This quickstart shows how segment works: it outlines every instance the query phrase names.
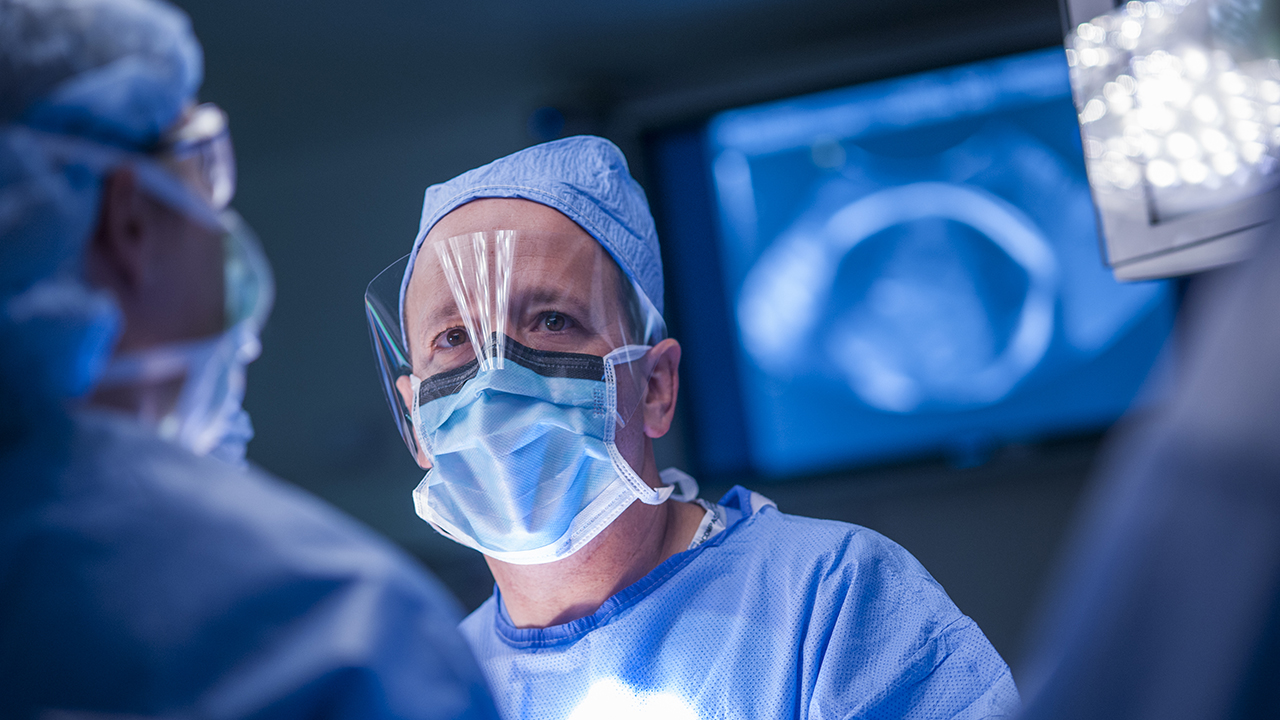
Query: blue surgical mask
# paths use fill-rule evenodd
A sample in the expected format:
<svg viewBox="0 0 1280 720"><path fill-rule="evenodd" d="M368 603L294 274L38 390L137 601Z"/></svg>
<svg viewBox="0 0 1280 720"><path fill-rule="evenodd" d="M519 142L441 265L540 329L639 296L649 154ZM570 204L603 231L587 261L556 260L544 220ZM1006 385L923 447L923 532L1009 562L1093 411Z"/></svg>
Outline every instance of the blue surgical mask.
<svg viewBox="0 0 1280 720"><path fill-rule="evenodd" d="M498 560L519 564L545 563L565 558L585 546L636 500L656 506L671 497L675 486L652 488L637 475L615 447L615 430L624 420L618 413L617 368L642 357L649 346L627 345L603 356L533 350L507 338L503 362L483 368L476 362L424 379L413 377L412 423L422 448L430 455L433 466L413 494L417 513L443 534Z"/></svg>

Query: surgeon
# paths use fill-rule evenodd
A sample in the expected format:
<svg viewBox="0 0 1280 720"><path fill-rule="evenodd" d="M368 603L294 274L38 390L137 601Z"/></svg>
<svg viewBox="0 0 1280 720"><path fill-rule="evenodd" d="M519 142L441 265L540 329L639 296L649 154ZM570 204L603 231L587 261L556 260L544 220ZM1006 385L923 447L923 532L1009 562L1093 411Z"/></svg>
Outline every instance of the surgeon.
<svg viewBox="0 0 1280 720"><path fill-rule="evenodd" d="M0 0L0 718L497 718L479 669L456 628L456 605L435 581L352 520L242 462L251 426L240 407L246 363L253 359L272 298L272 277L261 251L243 224L226 209L235 186L225 114L194 99L202 74L202 55L184 14L155 0Z"/></svg>
<svg viewBox="0 0 1280 720"><path fill-rule="evenodd" d="M417 512L439 532L484 554L497 583L494 595L461 624L506 718L660 717L665 718L988 718L1015 713L1019 695L1005 664L983 635L912 556L882 535L858 526L786 515L766 498L739 486L715 504L698 498L692 477L656 467L652 442L669 431L678 398L681 345L664 334L662 273L658 242L646 200L617 148L601 138L580 136L534 146L427 189L421 223L410 253L371 283L366 304L387 394L408 446L427 474L414 493Z"/></svg>

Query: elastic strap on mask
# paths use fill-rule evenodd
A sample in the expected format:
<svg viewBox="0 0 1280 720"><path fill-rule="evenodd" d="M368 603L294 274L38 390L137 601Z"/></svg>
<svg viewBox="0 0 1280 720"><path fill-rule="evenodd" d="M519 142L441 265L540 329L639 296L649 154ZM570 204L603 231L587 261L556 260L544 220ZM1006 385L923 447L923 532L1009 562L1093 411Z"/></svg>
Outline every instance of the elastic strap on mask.
<svg viewBox="0 0 1280 720"><path fill-rule="evenodd" d="M219 335L194 341L169 344L119 356L111 360L101 378L100 385L104 387L160 382L180 378L187 374L196 360L205 356L223 339Z"/></svg>
<svg viewBox="0 0 1280 720"><path fill-rule="evenodd" d="M155 198L174 210L212 230L218 230L222 228L219 212L210 207L205 201L188 188L175 176L153 160L144 156L131 156L129 160L141 185Z"/></svg>
<svg viewBox="0 0 1280 720"><path fill-rule="evenodd" d="M410 420L414 437L423 453L430 455L430 445L427 441L421 429L421 418L419 398L420 388L423 381L416 375L410 375L411 383Z"/></svg>
<svg viewBox="0 0 1280 720"><path fill-rule="evenodd" d="M696 499L699 493L699 485L695 479L677 468L672 467L660 472L660 476L663 481L676 488L671 497L676 500L686 502Z"/></svg>
<svg viewBox="0 0 1280 720"><path fill-rule="evenodd" d="M174 210L211 229L222 228L218 213L154 159L144 154L77 137L24 128L29 134L31 140L38 143L47 153L63 162L74 162L82 164L102 176L119 166L128 165L133 169L140 185L152 196Z"/></svg>
<svg viewBox="0 0 1280 720"><path fill-rule="evenodd" d="M667 485L657 488L650 487L634 470L617 449L615 438L616 426L626 423L617 410L617 378L615 366L632 362L644 356L652 347L644 345L627 345L610 352L604 359L606 388L605 397L605 406L606 423L605 444L616 471L638 500L646 504L653 505L661 504L671 497L676 488L676 485Z"/></svg>

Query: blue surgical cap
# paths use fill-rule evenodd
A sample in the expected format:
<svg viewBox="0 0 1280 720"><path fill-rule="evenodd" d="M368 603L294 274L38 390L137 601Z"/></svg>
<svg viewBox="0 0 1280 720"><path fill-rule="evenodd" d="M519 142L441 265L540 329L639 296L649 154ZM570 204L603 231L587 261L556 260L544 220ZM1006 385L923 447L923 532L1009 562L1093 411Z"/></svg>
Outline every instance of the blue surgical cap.
<svg viewBox="0 0 1280 720"><path fill-rule="evenodd" d="M120 318L112 300L82 283L83 249L97 221L102 174L110 167L103 150L141 151L153 146L193 100L202 78L202 52L184 12L158 0L0 0L0 391L69 396L88 391L113 348Z"/></svg>
<svg viewBox="0 0 1280 720"><path fill-rule="evenodd" d="M430 229L448 213L469 201L485 198L518 198L540 203L563 213L597 240L660 313L663 309L663 275L657 234L644 192L630 174L624 155L612 142L596 136L575 136L530 147L426 189L420 226L409 260L408 270L411 274L417 254Z"/></svg>

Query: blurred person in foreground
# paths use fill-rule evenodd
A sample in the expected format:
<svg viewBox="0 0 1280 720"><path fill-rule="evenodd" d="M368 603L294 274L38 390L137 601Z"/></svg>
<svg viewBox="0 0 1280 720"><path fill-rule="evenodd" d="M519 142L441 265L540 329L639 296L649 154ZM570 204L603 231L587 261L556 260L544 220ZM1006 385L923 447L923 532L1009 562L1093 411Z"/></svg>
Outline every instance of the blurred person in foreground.
<svg viewBox="0 0 1280 720"><path fill-rule="evenodd" d="M1106 185L1096 193L1109 247L1120 257L1149 253L1168 264L1147 266L1146 277L1182 275L1216 267L1237 257L1213 245L1253 237L1258 255L1238 265L1193 276L1180 316L1174 379L1161 403L1129 419L1109 442L1100 471L1085 498L1064 565L1060 569L1025 668L1026 718L1123 718L1159 720L1280 717L1280 321L1280 228L1276 228L1277 149L1259 145L1258 168L1217 184L1178 183L1168 188L1195 200L1203 214L1184 216L1175 242L1153 243L1141 224L1123 224L1125 212L1145 218L1150 210L1141 203L1107 202ZM1235 78L1247 85L1234 116L1218 123L1225 129L1248 129L1255 88L1280 88L1280 6L1273 0L1186 0L1168 3L1127 3L1082 24L1068 36L1067 45L1081 47L1083 35L1129 47L1110 64L1071 74L1081 107L1111 74L1149 68L1153 59L1212 57L1198 103L1209 102ZM1173 103L1168 130L1189 137L1210 123ZM1139 93L1135 115L1160 109L1167 98ZM1098 124L1085 123L1087 140L1110 141ZM1126 27L1136 43L1105 32ZM1113 119L1111 133L1129 122L1126 115ZM1262 108L1274 118L1275 105Z"/></svg>
<svg viewBox="0 0 1280 720"><path fill-rule="evenodd" d="M449 538L483 553L497 583L494 595L461 624L506 718L662 717L667 718L986 718L1012 715L1019 700L1009 670L982 633L910 554L887 538L859 526L782 514L769 499L738 486L715 504L697 498L697 484L680 470L657 468L652 441L669 431L678 398L680 345L664 334L662 269L658 241L646 199L617 148L602 138L578 136L529 148L429 188L411 253L373 280L365 299L386 393L407 444L428 474L413 494L418 514Z"/></svg>
<svg viewBox="0 0 1280 720"><path fill-rule="evenodd" d="M1280 717L1280 321L1280 233L1273 232L1259 258L1197 280L1185 305L1182 371L1167 405L1151 417L1134 419L1109 449L1102 473L1091 489L1026 670L1027 719L1073 718L1194 719Z"/></svg>
<svg viewBox="0 0 1280 720"><path fill-rule="evenodd" d="M246 366L258 353L257 336L273 301L270 269L248 230L227 209L235 184L226 118L215 106L194 104L203 57L184 14L155 0L0 0L0 716L7 718L304 718L496 718L476 664L456 630L457 607L439 585L376 536L322 503L244 464L244 447L252 431L240 406Z"/></svg>

